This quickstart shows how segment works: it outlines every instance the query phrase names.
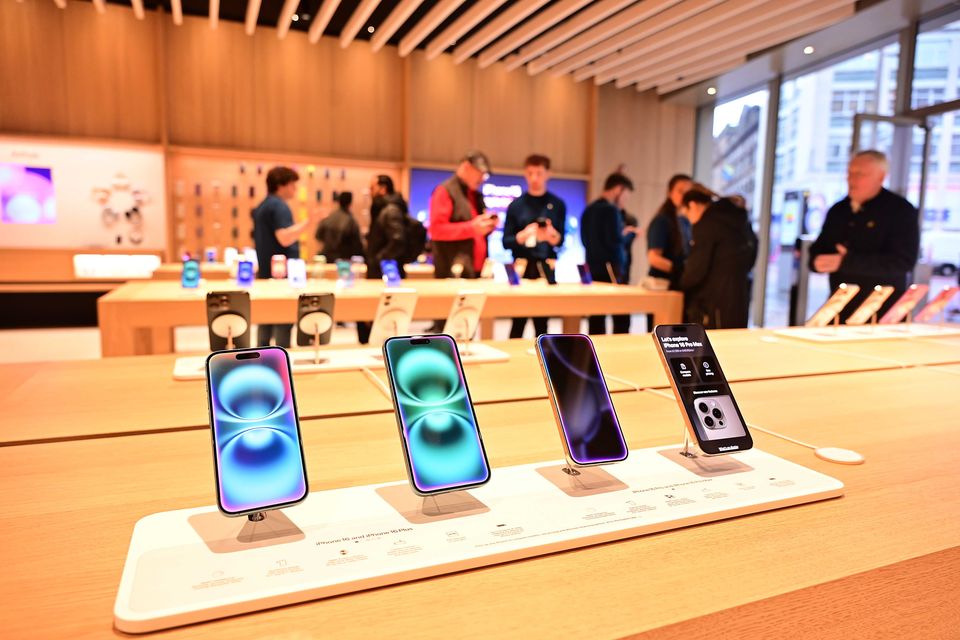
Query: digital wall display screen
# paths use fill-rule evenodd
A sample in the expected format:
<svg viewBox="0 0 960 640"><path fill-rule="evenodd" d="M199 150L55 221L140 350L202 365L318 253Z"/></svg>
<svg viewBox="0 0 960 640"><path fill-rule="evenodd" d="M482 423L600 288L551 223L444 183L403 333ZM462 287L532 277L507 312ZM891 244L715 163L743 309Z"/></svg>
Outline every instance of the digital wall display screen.
<svg viewBox="0 0 960 640"><path fill-rule="evenodd" d="M56 208L51 168L33 167L12 163L0 163L0 222L16 224L54 224L56 220Z"/></svg>
<svg viewBox="0 0 960 640"><path fill-rule="evenodd" d="M558 250L558 263L580 264L584 262L584 250L580 240L579 225L581 215L587 204L587 181L581 180L553 178L548 185L548 190L565 201L567 212L564 245ZM488 238L489 257L496 262L506 263L514 261L511 252L503 248L502 239L506 210L510 203L524 192L527 186L522 175L494 174L481 188L486 208L499 216L498 226ZM413 168L411 172L409 202L410 213L429 229L429 202L434 189L451 175L451 171Z"/></svg>

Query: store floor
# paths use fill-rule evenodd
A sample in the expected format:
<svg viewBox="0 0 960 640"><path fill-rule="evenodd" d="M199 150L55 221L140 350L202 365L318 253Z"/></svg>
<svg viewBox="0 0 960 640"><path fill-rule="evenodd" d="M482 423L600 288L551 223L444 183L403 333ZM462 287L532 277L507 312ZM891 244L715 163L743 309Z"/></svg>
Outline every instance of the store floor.
<svg viewBox="0 0 960 640"><path fill-rule="evenodd" d="M86 328L30 329L0 330L0 363L66 360L96 359L100 357L100 336L98 327ZM208 348L206 327L182 327L175 330L175 344L177 352L190 353L202 352ZM332 339L333 344L348 344L356 342L356 329L352 322L335 328ZM503 319L495 321L493 339L503 340L509 338L510 320ZM645 330L645 316L635 315L632 324L633 331L638 332ZM430 326L430 322L418 321L411 325L411 332L423 332ZM558 319L552 319L548 325L549 332L562 332L562 322ZM528 323L525 336L532 339L533 335L532 323ZM584 320L581 330L586 332L586 324Z"/></svg>

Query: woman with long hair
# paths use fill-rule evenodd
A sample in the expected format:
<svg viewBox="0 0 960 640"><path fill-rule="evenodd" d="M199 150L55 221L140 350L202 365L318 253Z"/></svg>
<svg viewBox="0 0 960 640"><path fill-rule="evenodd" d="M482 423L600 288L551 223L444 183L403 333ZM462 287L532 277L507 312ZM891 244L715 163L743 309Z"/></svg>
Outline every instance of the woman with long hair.
<svg viewBox="0 0 960 640"><path fill-rule="evenodd" d="M676 174L668 181L667 197L649 224L647 230L647 255L649 266L648 275L643 285L651 289L678 289L680 275L689 249L689 224L679 214L684 194L689 191L693 183L690 176L683 174Z"/></svg>

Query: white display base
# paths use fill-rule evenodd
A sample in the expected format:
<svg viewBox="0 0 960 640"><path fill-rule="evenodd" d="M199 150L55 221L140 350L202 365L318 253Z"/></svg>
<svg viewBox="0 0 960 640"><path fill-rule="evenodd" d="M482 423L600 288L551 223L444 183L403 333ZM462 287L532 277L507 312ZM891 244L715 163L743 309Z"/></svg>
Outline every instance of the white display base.
<svg viewBox="0 0 960 640"><path fill-rule="evenodd" d="M424 499L413 494L405 482L313 492L302 505L268 513L265 520L256 524L244 518L226 518L212 506L153 514L140 519L134 529L114 609L116 629L136 634L480 567L839 496L843 494L842 482L759 450L715 458L684 459L676 446L631 451L627 462L584 470L576 477L563 473L563 462L556 461L493 469L491 482L481 488Z"/></svg>
<svg viewBox="0 0 960 640"><path fill-rule="evenodd" d="M320 364L314 364L314 349L289 350L291 361L291 368L294 374L358 370L365 368L370 369L382 369L384 365L380 349L368 347L349 349L320 349ZM461 359L464 364L503 362L509 361L510 357L508 353L482 343L473 343L461 347ZM175 361L173 376L174 380L205 380L205 366L206 356L189 356L179 358Z"/></svg>
<svg viewBox="0 0 960 640"><path fill-rule="evenodd" d="M895 324L897 325L830 326L821 328L809 327L797 327L778 329L773 332L781 336L822 343L868 341L898 339L916 337L933 337L960 334L960 326L924 324Z"/></svg>

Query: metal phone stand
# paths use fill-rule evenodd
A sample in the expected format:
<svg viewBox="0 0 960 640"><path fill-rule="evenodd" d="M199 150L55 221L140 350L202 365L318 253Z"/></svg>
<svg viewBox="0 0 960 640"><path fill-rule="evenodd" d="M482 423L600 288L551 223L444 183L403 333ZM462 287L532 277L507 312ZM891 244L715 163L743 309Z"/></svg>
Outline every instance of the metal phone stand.
<svg viewBox="0 0 960 640"><path fill-rule="evenodd" d="M299 330L305 334L309 334L313 335L313 343L314 351L313 364L318 365L326 361L326 359L320 357L320 335L329 330L333 322L332 318L328 313L321 311L316 311L304 315L299 322Z"/></svg>
<svg viewBox="0 0 960 640"><path fill-rule="evenodd" d="M243 335L248 329L248 322L244 317L236 313L224 313L213 319L210 324L210 329L213 334L227 340L227 350L231 350L235 348L234 343L234 338Z"/></svg>

